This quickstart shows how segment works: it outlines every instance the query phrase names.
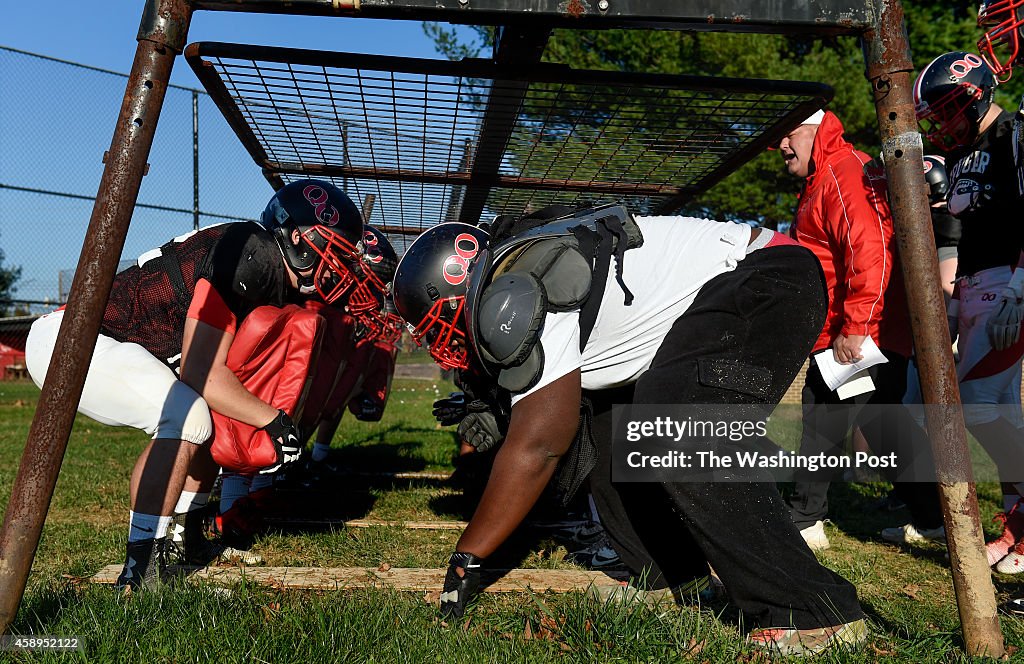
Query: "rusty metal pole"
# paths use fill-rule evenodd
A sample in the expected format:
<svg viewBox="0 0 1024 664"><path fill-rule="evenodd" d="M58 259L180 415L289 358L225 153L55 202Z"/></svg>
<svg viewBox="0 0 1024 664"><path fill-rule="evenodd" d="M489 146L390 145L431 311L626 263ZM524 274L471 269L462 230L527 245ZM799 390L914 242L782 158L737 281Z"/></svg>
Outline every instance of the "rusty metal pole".
<svg viewBox="0 0 1024 664"><path fill-rule="evenodd" d="M867 75L872 84L889 186L889 194L907 294L922 389L927 409L927 422L937 470L939 495L945 522L952 575L967 654L1000 658L1004 652L993 583L987 562L959 392L951 349L923 170L923 149L912 101L912 64L900 0L875 3L875 29L864 34Z"/></svg>
<svg viewBox="0 0 1024 664"><path fill-rule="evenodd" d="M40 396L0 534L0 633L6 633L17 614L66 448L105 307L141 183L175 57L183 49L192 12L190 0L147 0L141 21L137 49L85 239L47 377Z"/></svg>

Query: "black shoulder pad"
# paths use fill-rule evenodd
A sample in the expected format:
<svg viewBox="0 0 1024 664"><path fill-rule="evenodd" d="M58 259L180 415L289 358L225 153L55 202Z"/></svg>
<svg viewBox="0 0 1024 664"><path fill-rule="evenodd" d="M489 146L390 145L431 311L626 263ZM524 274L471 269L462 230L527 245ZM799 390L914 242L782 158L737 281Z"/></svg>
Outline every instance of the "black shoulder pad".
<svg viewBox="0 0 1024 664"><path fill-rule="evenodd" d="M538 333L543 323L547 308L547 298L543 284L533 274L516 272L499 276L485 289L481 296L478 311L478 345L484 360L503 368L518 366L524 362L537 342Z"/></svg>

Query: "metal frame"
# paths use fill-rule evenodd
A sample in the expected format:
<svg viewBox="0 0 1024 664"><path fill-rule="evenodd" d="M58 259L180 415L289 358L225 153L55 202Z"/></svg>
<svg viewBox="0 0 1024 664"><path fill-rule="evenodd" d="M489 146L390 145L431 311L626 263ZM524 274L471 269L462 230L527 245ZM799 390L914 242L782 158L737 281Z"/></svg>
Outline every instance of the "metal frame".
<svg viewBox="0 0 1024 664"><path fill-rule="evenodd" d="M435 21L455 23L597 29L622 28L764 32L817 35L858 34L872 26L874 2L854 3L842 0L825 0L780 2L775 0L530 0L526 2L513 0L194 0L195 10L232 11Z"/></svg>
<svg viewBox="0 0 1024 664"><path fill-rule="evenodd" d="M866 73L874 92L894 216L926 403L948 405L944 415L928 414L949 543L950 561L967 654L1000 658L1004 651L973 484L956 479L970 476L969 455L952 357L946 332L924 179L920 176L923 148L914 117L910 84L912 67L900 0L874 0L854 5L838 0L786 3L769 0L566 0L531 0L519 3L508 0L146 0L135 58L47 380L43 386L0 535L0 631L7 631L17 613L69 437L104 308L138 192L174 60L185 44L192 12L197 9L423 19L533 27L643 27L827 34L861 34L865 44Z"/></svg>
<svg viewBox="0 0 1024 664"><path fill-rule="evenodd" d="M350 193L358 197L362 190L352 180L378 183L387 182L438 186L442 200L453 200L452 190L459 190L458 202L426 209L408 201L398 207L399 224L384 213L384 225L414 234L449 217L476 224L486 207L492 215L599 196L617 202L627 198L635 209L671 213L757 155L830 100L833 89L820 83L577 70L543 62L524 69L510 57L509 64L487 60L444 61L218 43L196 43L186 47L185 58L267 179L278 186L292 175L327 177L349 184ZM589 178L572 161L605 159L610 153L610 167ZM608 109L609 98L630 99L624 110ZM538 135L558 137L543 143L544 152L535 159ZM460 141L475 146L468 157ZM410 126L409 113L422 117ZM601 108L601 114L590 114L591 105ZM524 175L526 167L540 175Z"/></svg>

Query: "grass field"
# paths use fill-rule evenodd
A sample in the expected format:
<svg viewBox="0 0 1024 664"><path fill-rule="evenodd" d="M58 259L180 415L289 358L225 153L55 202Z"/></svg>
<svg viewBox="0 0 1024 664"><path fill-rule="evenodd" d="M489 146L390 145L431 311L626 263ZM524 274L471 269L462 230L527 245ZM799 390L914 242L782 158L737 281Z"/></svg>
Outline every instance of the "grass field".
<svg viewBox="0 0 1024 664"><path fill-rule="evenodd" d="M389 591L289 592L243 584L230 590L199 585L126 597L82 581L106 564L122 562L127 526L127 476L146 439L140 432L105 427L80 416L75 426L28 587L12 632L82 637L84 651L60 654L0 653L0 661L179 662L412 662L594 661L766 662L768 658L744 648L735 610L726 601L668 611L593 602L580 593L484 596L466 621L446 625L424 594ZM868 646L858 653L826 655L819 662L963 662L956 609L943 548L933 545L903 549L881 543L877 535L881 527L903 522L907 515L872 512L866 507L885 492L885 485L844 485L832 487L832 547L820 559L856 584L873 632ZM436 429L428 406L452 388L444 383L397 380L384 421L373 425L344 420L335 443L340 461L363 470L450 470L454 445L451 431ZM272 566L444 567L458 532L371 528L274 532L259 539L256 548ZM344 517L412 520L469 518L472 507L457 490L441 482L345 478L312 495L295 494L295 511ZM0 383L0 507L5 507L38 396L31 383ZM489 563L506 567L569 568L564 549L537 535L521 534ZM1024 622L1004 617L1003 630L1011 650L1024 646ZM997 508L997 486L979 486L986 528ZM1000 600L1024 593L1024 582L1014 577L997 577Z"/></svg>

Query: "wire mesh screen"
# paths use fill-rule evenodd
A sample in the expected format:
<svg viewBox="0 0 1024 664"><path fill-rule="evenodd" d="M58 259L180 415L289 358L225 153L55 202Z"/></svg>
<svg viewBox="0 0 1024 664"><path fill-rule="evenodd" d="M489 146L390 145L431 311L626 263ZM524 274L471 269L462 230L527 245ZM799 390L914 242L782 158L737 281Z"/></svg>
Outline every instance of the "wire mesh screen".
<svg viewBox="0 0 1024 664"><path fill-rule="evenodd" d="M127 80L126 75L0 47L0 218L0 286L4 269L21 269L10 293L0 292L0 313L42 313L67 299L103 170L103 153L108 150ZM200 226L247 218L257 218L273 191L207 94L201 91L171 85L166 94L152 149L122 255L127 261L193 228L197 219ZM194 159L194 141L198 142L198 168ZM198 210L195 195L198 186Z"/></svg>
<svg viewBox="0 0 1024 664"><path fill-rule="evenodd" d="M586 71L550 64L533 65L525 71L480 60L454 62L211 43L192 44L186 52L189 62L254 159L274 181L285 182L304 176L328 177L360 201L369 193L376 199L369 222L412 234L438 222L457 219L471 223L489 215L520 212L556 202L577 205L622 201L641 213L672 211L750 159L831 98L831 89L822 84Z"/></svg>

